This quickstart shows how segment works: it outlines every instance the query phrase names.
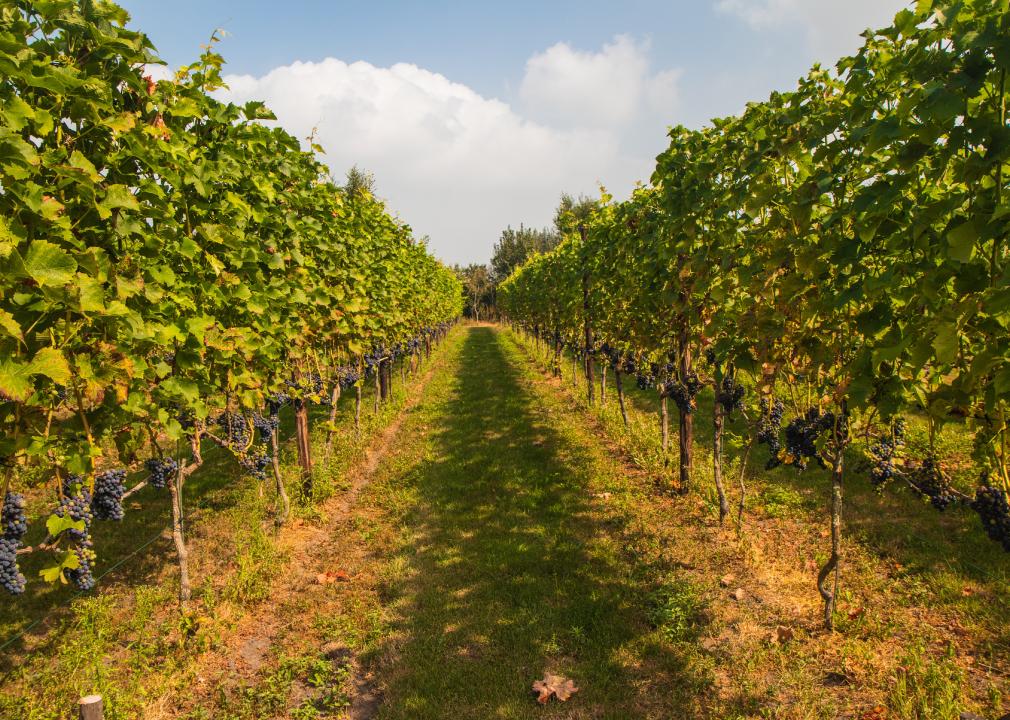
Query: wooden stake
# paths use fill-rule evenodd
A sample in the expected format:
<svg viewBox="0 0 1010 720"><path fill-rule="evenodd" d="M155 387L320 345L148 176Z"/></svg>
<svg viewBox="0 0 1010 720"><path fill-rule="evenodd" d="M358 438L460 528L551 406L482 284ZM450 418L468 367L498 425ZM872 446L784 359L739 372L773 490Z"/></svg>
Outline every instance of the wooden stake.
<svg viewBox="0 0 1010 720"><path fill-rule="evenodd" d="M101 695L91 695L80 698L78 705L79 711L79 720L103 720L104 716L103 707L103 700Z"/></svg>

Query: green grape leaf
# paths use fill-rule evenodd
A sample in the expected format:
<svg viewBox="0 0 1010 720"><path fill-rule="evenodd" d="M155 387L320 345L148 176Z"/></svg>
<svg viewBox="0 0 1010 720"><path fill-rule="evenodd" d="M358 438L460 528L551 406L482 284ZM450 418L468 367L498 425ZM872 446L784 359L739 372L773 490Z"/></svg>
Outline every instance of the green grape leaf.
<svg viewBox="0 0 1010 720"><path fill-rule="evenodd" d="M77 267L76 261L65 251L58 246L45 240L35 240L30 245L22 260L24 273L43 287L57 287L62 286L72 281Z"/></svg>

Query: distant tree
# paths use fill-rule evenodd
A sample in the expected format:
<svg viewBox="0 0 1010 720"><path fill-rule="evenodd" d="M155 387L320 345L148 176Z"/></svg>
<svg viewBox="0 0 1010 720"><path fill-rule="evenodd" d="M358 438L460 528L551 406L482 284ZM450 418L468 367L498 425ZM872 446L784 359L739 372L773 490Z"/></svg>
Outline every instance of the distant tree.
<svg viewBox="0 0 1010 720"><path fill-rule="evenodd" d="M554 225L559 239L578 230L578 226L586 221L598 204L597 200L580 195L577 199L566 193L562 193L558 207L555 212Z"/></svg>
<svg viewBox="0 0 1010 720"><path fill-rule="evenodd" d="M560 241L560 237L553 229L534 229L520 225L519 229L514 229L510 226L503 231L499 240L495 245L491 261L491 273L494 283L498 284L507 278L515 268L524 263L526 259L535 253L547 252L554 248Z"/></svg>
<svg viewBox="0 0 1010 720"><path fill-rule="evenodd" d="M465 267L455 265L453 269L462 281L467 298L465 313L469 316L479 321L482 316L486 317L488 310L493 304L493 286L487 264L471 264Z"/></svg>

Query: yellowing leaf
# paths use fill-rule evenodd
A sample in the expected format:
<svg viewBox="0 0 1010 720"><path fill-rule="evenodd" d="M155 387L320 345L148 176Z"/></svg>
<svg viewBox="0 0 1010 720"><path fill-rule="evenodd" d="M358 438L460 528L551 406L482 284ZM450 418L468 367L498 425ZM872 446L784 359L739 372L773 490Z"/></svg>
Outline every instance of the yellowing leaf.
<svg viewBox="0 0 1010 720"><path fill-rule="evenodd" d="M62 352L57 348L47 347L40 350L29 365L29 372L33 375L43 375L60 384L65 384L70 380L71 374L69 365Z"/></svg>
<svg viewBox="0 0 1010 720"><path fill-rule="evenodd" d="M0 309L0 330L6 331L6 333L15 338L19 339L23 339L22 329L10 312Z"/></svg>
<svg viewBox="0 0 1010 720"><path fill-rule="evenodd" d="M34 240L22 260L24 272L41 286L57 287L62 286L72 281L77 267L76 261L67 253L58 246L45 240Z"/></svg>

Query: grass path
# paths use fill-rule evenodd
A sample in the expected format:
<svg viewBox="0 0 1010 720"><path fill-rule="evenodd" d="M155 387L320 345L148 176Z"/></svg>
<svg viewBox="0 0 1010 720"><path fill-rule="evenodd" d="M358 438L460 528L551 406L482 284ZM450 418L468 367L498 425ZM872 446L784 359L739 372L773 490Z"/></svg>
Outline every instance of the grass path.
<svg viewBox="0 0 1010 720"><path fill-rule="evenodd" d="M671 640L686 640L694 609L689 587L681 587L684 598L665 597L680 624L671 629L656 619L656 569L630 562L625 540L626 514L609 499L623 471L597 448L581 439L563 416L523 381L524 361L502 333L489 327L472 327L462 345L456 371L437 378L427 392L428 399L405 424L399 450L384 466L366 494L364 514L379 509L400 533L386 548L387 594L392 614L385 638L372 651L372 665L384 699L378 718L576 718L691 717L700 683L691 649ZM531 700L530 685L547 671L571 677L581 689L570 703L540 708Z"/></svg>

